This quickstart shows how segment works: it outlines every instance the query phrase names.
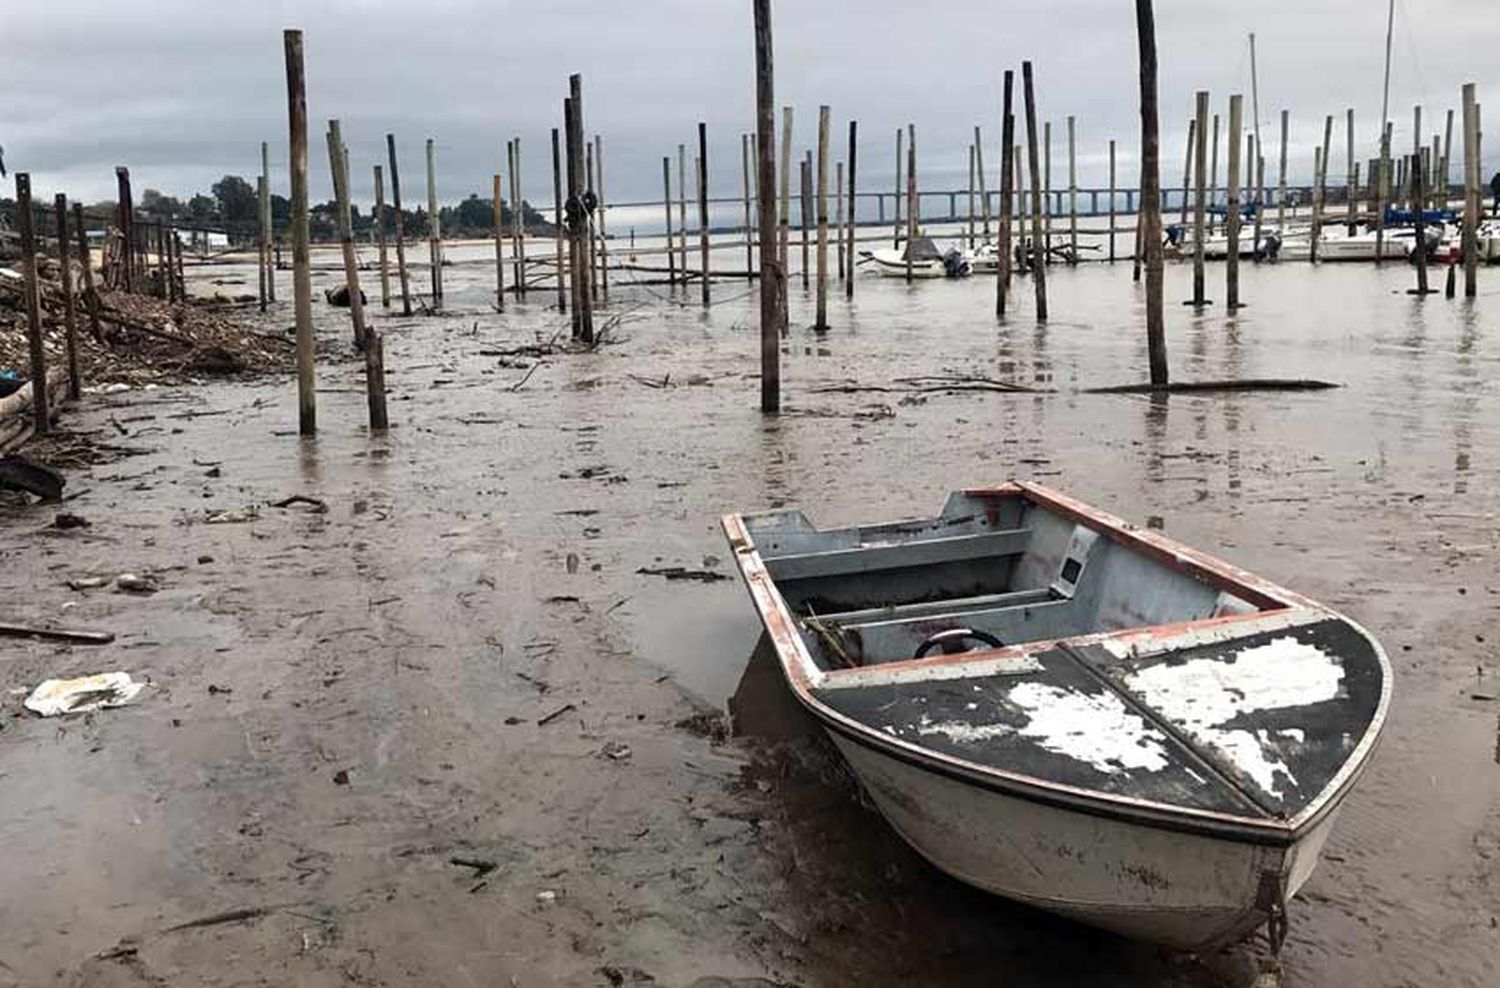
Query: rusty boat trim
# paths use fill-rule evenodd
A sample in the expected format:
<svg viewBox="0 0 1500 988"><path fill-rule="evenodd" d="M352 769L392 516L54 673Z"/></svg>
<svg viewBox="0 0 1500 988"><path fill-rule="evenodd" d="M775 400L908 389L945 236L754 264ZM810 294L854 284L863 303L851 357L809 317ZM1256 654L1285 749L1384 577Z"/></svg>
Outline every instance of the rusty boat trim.
<svg viewBox="0 0 1500 988"><path fill-rule="evenodd" d="M921 769L1007 796L1159 829L1279 847L1294 845L1337 807L1367 766L1388 714L1392 690L1392 671L1385 650L1362 626L1333 610L1277 584L1155 532L1143 531L1122 520L1037 483L1013 481L998 486L963 489L964 494L979 498L1020 497L1058 513L1175 570L1246 599L1262 609L1254 612L1171 624L1024 643L1001 648L827 671L818 668L796 629L798 621L772 579L740 513L726 514L720 521L748 589L795 697L825 728L858 745ZM1335 775L1298 813L1288 819L1249 816L1170 804L1065 784L976 763L889 736L831 708L812 692L817 689L859 688L875 669L883 676L916 679L939 668L952 674L1027 657L1032 651L1100 644L1119 655L1146 655L1181 646L1235 638L1269 628L1291 627L1329 619L1343 622L1370 642L1381 668L1381 690L1373 717Z"/></svg>

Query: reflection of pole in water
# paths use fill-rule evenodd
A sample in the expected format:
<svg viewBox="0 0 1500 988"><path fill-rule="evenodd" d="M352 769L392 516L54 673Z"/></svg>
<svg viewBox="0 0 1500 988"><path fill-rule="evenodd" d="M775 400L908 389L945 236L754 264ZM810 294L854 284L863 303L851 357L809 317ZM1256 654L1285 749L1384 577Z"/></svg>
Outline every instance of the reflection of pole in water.
<svg viewBox="0 0 1500 988"><path fill-rule="evenodd" d="M1167 392L1158 391L1148 394L1144 421L1145 475L1150 483L1161 483L1164 479L1164 457L1167 433L1170 396Z"/></svg>

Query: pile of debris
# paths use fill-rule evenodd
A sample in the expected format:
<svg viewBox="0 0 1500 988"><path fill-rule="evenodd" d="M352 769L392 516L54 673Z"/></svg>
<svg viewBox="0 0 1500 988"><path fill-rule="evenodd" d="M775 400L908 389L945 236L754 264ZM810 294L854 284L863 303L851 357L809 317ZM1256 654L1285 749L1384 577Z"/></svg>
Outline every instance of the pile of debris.
<svg viewBox="0 0 1500 988"><path fill-rule="evenodd" d="M231 316L196 302L183 303L103 288L90 295L77 289L80 280L75 264L74 280L80 375L85 388L122 384L135 386L234 374L288 371L294 366L294 340L255 331ZM0 380L29 378L28 325L21 274L13 268L0 267ZM56 259L39 259L46 363L49 369L67 367L64 301ZM97 313L99 332L95 337L89 307Z"/></svg>

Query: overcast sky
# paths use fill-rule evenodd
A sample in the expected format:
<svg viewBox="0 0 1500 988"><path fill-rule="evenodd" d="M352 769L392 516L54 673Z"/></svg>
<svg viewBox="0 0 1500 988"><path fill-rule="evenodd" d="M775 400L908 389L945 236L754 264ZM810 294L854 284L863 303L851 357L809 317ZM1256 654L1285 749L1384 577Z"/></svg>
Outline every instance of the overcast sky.
<svg viewBox="0 0 1500 988"><path fill-rule="evenodd" d="M400 142L408 203L422 188L422 141L437 140L441 198L488 190L508 137L522 138L524 191L533 201L551 201L549 128L559 125L568 72L584 74L586 127L605 139L606 195L616 201L660 195L660 157L686 142L692 155L698 119L708 123L712 189L736 195L740 187L740 134L754 128L753 36L750 0L146 0L0 0L5 76L0 132L7 168L31 170L38 195L60 190L88 200L113 196L113 165L129 165L135 186L186 196L227 173L256 174L260 140L271 141L273 189L285 193L287 130L282 28L305 31L313 198L330 196L324 131L328 117L341 118L359 197L370 196L370 165L383 158L383 134L393 130ZM1134 181L1139 134L1134 4L1127 0L899 0L778 0L774 6L777 103L795 106L795 147L812 146L818 103L831 104L840 158L850 117L859 120L861 189L889 187L897 125L916 122L924 188L961 183L974 124L983 124L987 167L997 169L1001 72L1028 57L1035 63L1040 116L1054 122L1054 182L1065 166L1064 118L1077 116L1080 185L1104 184L1107 140L1118 139L1122 184ZM1247 32L1257 32L1261 124L1273 182L1280 108L1291 110L1291 176L1308 175L1325 113L1335 113L1335 170L1343 172L1343 111L1355 108L1358 158L1375 155L1386 13L1380 0L1157 0L1165 183L1180 182L1182 152L1194 89L1211 90L1214 111L1226 114L1229 93L1251 94ZM1500 109L1500 4L1496 0L1397 0L1391 100L1398 150L1410 149L1413 105L1422 103L1428 142L1469 80Z"/></svg>

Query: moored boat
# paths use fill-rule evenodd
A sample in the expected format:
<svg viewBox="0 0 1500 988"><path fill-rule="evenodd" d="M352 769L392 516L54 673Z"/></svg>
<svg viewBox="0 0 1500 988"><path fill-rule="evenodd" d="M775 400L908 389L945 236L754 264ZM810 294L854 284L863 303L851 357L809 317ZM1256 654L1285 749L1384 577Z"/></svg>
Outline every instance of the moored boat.
<svg viewBox="0 0 1500 988"><path fill-rule="evenodd" d="M861 251L861 256L872 263L877 273L889 277L906 277L908 273L908 253L910 256L910 273L913 278L929 279L966 276L971 273L970 261L958 250L941 251L930 237L919 236L900 247Z"/></svg>
<svg viewBox="0 0 1500 988"><path fill-rule="evenodd" d="M1390 669L1381 647L1360 626L1303 596L1037 485L1013 483L953 494L936 518L868 527L817 529L797 510L725 517L724 529L792 692L827 732L888 822L935 866L974 886L1118 932L1185 950L1236 940L1268 923L1275 943L1285 928L1285 905L1309 877L1343 799L1369 761L1390 701Z"/></svg>

